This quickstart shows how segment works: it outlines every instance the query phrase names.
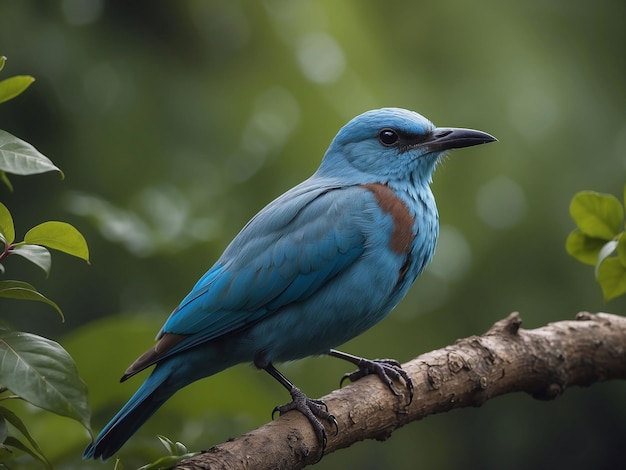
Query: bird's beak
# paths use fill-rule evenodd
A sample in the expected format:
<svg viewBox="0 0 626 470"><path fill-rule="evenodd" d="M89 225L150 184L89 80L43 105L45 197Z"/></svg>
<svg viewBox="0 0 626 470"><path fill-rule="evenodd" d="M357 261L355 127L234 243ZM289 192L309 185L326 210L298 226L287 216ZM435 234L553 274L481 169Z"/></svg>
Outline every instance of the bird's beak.
<svg viewBox="0 0 626 470"><path fill-rule="evenodd" d="M438 152L451 149L468 147L487 143L497 141L497 139L489 134L478 130L459 128L436 128L431 137L421 144L431 152Z"/></svg>

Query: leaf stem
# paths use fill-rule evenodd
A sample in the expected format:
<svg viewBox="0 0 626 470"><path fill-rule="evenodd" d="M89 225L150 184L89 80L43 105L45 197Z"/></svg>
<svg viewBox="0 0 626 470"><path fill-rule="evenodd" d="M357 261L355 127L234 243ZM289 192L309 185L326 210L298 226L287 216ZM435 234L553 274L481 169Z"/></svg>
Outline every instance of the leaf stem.
<svg viewBox="0 0 626 470"><path fill-rule="evenodd" d="M18 399L23 400L23 398L17 395L8 395L10 396L0 397L0 401L14 399ZM6 391L6 390L7 389L3 390Z"/></svg>
<svg viewBox="0 0 626 470"><path fill-rule="evenodd" d="M10 253L11 249L15 246L12 244L10 244L5 242L4 247L1 253L0 254L0 260L2 260L7 257Z"/></svg>

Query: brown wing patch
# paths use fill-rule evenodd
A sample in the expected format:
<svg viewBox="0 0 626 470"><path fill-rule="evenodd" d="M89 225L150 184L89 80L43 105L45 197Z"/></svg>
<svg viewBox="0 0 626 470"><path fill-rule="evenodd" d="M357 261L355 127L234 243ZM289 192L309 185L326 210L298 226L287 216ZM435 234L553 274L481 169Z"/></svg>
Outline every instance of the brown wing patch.
<svg viewBox="0 0 626 470"><path fill-rule="evenodd" d="M393 251L399 254L409 254L411 245L414 238L413 232L414 220L408 209L401 199L397 197L393 191L386 185L378 183L362 184L362 186L373 193L380 208L391 216L394 224L394 228L390 242L390 246Z"/></svg>
<svg viewBox="0 0 626 470"><path fill-rule="evenodd" d="M189 335L173 334L165 333L158 341L153 348L150 349L143 354L129 366L120 380L121 383L132 376L157 362L163 355L177 344Z"/></svg>

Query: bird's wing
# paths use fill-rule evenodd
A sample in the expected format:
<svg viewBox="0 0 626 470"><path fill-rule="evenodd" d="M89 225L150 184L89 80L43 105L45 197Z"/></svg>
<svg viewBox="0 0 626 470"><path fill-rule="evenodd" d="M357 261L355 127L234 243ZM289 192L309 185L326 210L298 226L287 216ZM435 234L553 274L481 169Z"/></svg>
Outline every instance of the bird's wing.
<svg viewBox="0 0 626 470"><path fill-rule="evenodd" d="M366 190L356 187L308 187L304 183L282 196L264 209L244 227L217 262L198 282L167 320L158 336L160 340L155 347L140 358L127 370L124 379L170 355L246 327L262 319L288 304L306 299L336 275L350 265L363 253L366 243L362 220L371 215L375 200Z"/></svg>

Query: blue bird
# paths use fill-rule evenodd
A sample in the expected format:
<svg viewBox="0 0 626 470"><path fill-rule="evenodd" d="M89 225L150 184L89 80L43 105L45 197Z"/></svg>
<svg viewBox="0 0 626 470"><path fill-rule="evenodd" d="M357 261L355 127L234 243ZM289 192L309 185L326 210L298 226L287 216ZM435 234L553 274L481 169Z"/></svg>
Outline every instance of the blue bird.
<svg viewBox="0 0 626 470"><path fill-rule="evenodd" d="M438 233L438 211L429 185L434 170L445 151L496 141L491 135L477 130L437 127L418 113L398 108L386 108L364 112L347 123L333 139L317 171L311 177L274 200L250 220L169 317L158 334L155 346L136 360L124 373L121 382L155 364L151 374L84 452L84 458L110 458L167 399L184 386L239 363L250 362L267 372L288 390L293 401L274 410L282 413L296 408L308 418L323 448L327 440L323 420L337 427L337 422L322 401L310 399L274 367L274 363L325 354L349 361L359 369L343 378L354 380L369 374L377 374L395 395L400 395L392 383L403 380L411 399L414 385L396 360L366 360L332 349L379 323L405 295L434 254Z"/></svg>

